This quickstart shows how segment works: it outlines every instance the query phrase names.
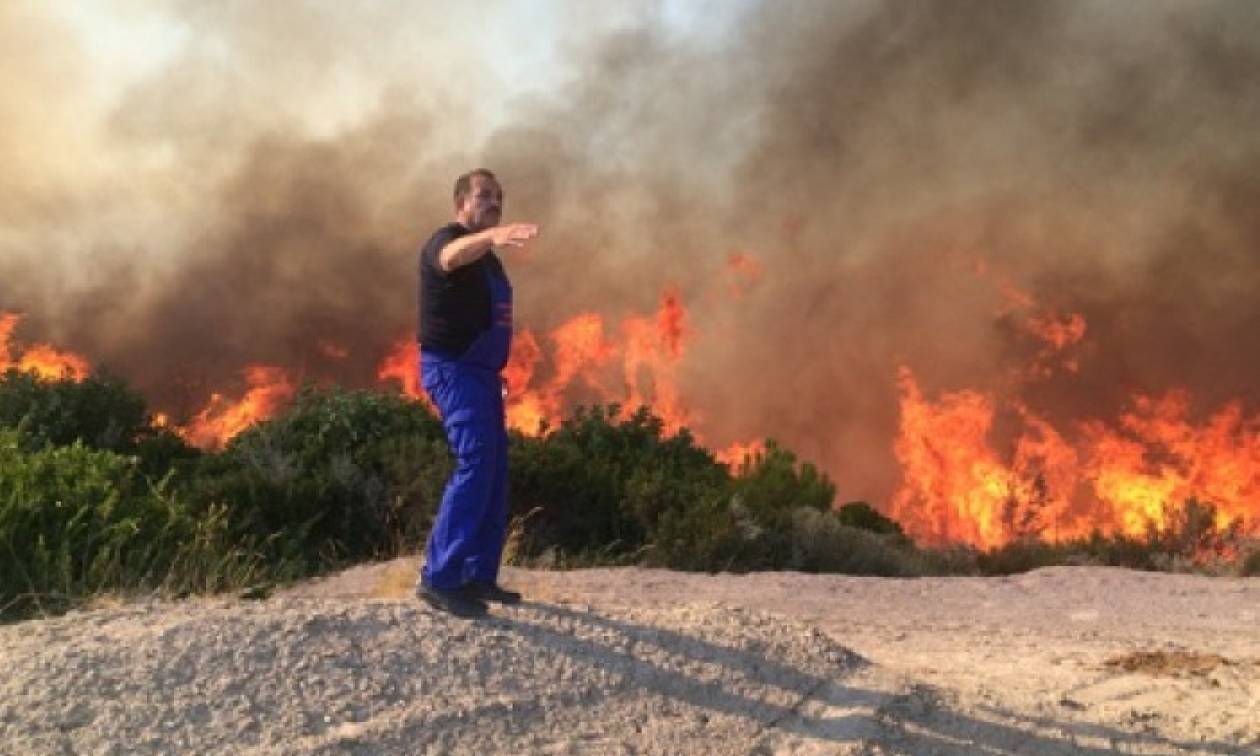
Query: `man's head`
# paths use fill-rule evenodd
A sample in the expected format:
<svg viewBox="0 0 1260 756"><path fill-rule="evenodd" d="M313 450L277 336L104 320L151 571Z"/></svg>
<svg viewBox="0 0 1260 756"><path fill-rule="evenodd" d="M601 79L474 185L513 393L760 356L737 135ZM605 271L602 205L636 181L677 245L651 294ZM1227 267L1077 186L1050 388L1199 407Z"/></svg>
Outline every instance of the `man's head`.
<svg viewBox="0 0 1260 756"><path fill-rule="evenodd" d="M480 168L462 175L457 179L454 190L455 220L473 232L480 231L498 224L502 214L503 193L496 177L488 169Z"/></svg>

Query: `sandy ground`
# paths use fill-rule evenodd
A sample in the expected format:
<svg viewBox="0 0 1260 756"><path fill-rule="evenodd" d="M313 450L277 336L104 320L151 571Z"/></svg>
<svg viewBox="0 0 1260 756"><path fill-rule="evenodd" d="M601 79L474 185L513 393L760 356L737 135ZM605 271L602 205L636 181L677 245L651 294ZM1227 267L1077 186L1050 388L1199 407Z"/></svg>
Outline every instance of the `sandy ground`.
<svg viewBox="0 0 1260 756"><path fill-rule="evenodd" d="M1260 753L1260 579L1224 579L1095 568L1052 568L1010 578L885 579L776 573L710 576L631 568L554 572L508 569L503 582L526 591L528 601L472 623L433 613L409 597L415 562L401 561L353 569L261 600L132 601L0 629L0 753L802 753L945 754Z"/></svg>

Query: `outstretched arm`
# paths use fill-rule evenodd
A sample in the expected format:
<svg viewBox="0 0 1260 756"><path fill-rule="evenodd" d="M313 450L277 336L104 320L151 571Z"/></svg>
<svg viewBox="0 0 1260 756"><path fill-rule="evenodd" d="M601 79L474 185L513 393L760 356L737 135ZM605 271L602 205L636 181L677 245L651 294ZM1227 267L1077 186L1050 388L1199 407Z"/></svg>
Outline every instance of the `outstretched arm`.
<svg viewBox="0 0 1260 756"><path fill-rule="evenodd" d="M439 252L439 264L444 272L449 272L478 260L494 247L520 247L538 234L538 224L526 223L517 223L491 227L475 233L465 235L446 244Z"/></svg>

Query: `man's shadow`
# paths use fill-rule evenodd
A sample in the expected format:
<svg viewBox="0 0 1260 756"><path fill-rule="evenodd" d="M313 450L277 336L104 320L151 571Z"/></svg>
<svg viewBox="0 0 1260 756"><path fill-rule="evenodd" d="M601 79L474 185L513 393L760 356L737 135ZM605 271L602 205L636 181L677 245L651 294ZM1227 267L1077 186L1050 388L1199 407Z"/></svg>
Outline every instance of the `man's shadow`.
<svg viewBox="0 0 1260 756"><path fill-rule="evenodd" d="M992 707L985 712L993 719L981 719L954 711L927 686L914 686L907 692L896 694L847 685L844 680L871 663L839 645L797 665L761 654L754 643L744 647L721 644L682 632L549 604L527 602L491 620L496 627L515 632L543 653L566 656L580 664L597 665L614 678L615 684L580 696L586 704L632 691L645 692L689 705L701 712L712 712L746 720L751 727L750 749L777 734L848 744L877 740L885 752L958 754L1042 752L1098 755L1127 750L1229 754L1245 752L1239 745L1207 741L1179 742L1154 734L1135 733L1101 725L1036 718ZM1085 745L1081 741L1108 743L1105 747Z"/></svg>

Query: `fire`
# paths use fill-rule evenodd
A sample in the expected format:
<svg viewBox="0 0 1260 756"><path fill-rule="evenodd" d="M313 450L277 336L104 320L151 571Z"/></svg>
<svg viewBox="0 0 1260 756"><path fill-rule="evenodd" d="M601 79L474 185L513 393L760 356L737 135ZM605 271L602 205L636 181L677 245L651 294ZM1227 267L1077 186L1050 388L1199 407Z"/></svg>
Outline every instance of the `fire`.
<svg viewBox="0 0 1260 756"><path fill-rule="evenodd" d="M507 416L509 426L529 435L538 435L544 428L557 426L565 413L565 393L576 383L590 391L601 401L606 401L609 395L600 381L600 370L615 356L616 346L605 337L602 317L594 313L582 313L564 322L549 334L554 365L553 377L535 387L530 387L538 365L543 360L543 351L532 331L524 330L514 338L512 353L505 374L507 393Z"/></svg>
<svg viewBox="0 0 1260 756"><path fill-rule="evenodd" d="M377 367L377 379L382 382L397 381L404 395L415 398L420 398L424 396L419 383L419 350L414 338L403 338L396 342L393 347Z"/></svg>
<svg viewBox="0 0 1260 756"><path fill-rule="evenodd" d="M1060 351L1079 342L1084 338L1086 330L1086 322L1080 314L1073 313L1066 316L1058 316L1051 314L1030 317L1025 324L1029 331L1044 341L1053 351Z"/></svg>
<svg viewBox="0 0 1260 756"><path fill-rule="evenodd" d="M23 316L16 313L0 312L0 372L10 369L16 369L22 372L32 372L45 379L52 380L64 378L80 381L87 377L91 372L89 360L81 356L70 352L63 352L45 344L36 343L28 346L15 357L12 336Z"/></svg>
<svg viewBox="0 0 1260 756"><path fill-rule="evenodd" d="M550 371L545 379L535 380L539 365L544 363L544 350L531 331L523 330L514 337L512 355L506 370L508 422L511 427L530 435L539 434L544 427L556 427L571 407L569 396L583 393L591 401L621 403L623 417L629 417L640 405L647 405L663 420L667 436L676 433L687 421L674 380L675 365L682 359L689 330L685 310L676 291L666 289L654 318L634 315L623 318L620 330L622 338L615 341L606 331L603 318L597 313L579 313L548 333ZM619 362L622 381L619 387L608 368Z"/></svg>
<svg viewBox="0 0 1260 756"><path fill-rule="evenodd" d="M1017 400L965 389L926 398L909 366L899 368L900 430L893 449L904 476L891 501L891 513L916 539L935 544L962 542L988 548L1030 535L1055 540L1086 536L1094 531L1136 537L1171 528L1189 500L1214 506L1218 531L1236 524L1245 531L1260 532L1260 413L1247 417L1240 402L1227 403L1198 423L1192 418L1190 392L1175 388L1160 396L1134 395L1130 408L1112 423L1099 419L1071 421L1056 427ZM1057 371L1076 373L1080 363L1068 353L1085 339L1088 327L1083 316L1042 311L1033 297L1001 278L997 285L1007 305L997 316L1014 319L1020 331L1042 345L1027 368L1013 372L1009 396L1018 396L1019 384L1048 379ZM1014 417L1018 431L1005 456L993 448L992 429L998 411ZM980 263L977 273L989 276L989 268Z"/></svg>
<svg viewBox="0 0 1260 756"><path fill-rule="evenodd" d="M724 449L716 451L714 455L717 460L732 469L737 470L742 466L754 459L766 449L763 441L753 441L751 442L736 442Z"/></svg>
<svg viewBox="0 0 1260 756"><path fill-rule="evenodd" d="M233 401L217 393L212 394L208 403L187 425L176 431L191 444L204 449L221 448L233 437L253 424L274 416L293 395L296 388L284 370L278 367L255 365L246 368L242 373L249 388L241 399Z"/></svg>
<svg viewBox="0 0 1260 756"><path fill-rule="evenodd" d="M583 312L570 317L540 339L530 329L522 329L514 335L511 355L503 372L506 394L505 410L508 426L527 435L536 436L556 426L581 402L616 403L621 406L621 419L629 418L640 406L647 406L661 420L666 437L696 422L697 417L685 407L676 379L677 368L684 358L692 330L679 291L668 287L661 295L659 306L654 314L624 316L617 331L610 331L599 313ZM426 398L417 381L417 352L413 341L406 339L399 341L377 368L378 380L399 382L409 396ZM716 453L718 460L734 466L761 449L761 443L737 443Z"/></svg>
<svg viewBox="0 0 1260 756"><path fill-rule="evenodd" d="M910 369L903 366L897 375L901 399L901 426L894 450L903 471L903 482L892 499L892 514L914 538L935 545L963 542L986 548L996 546L1048 522L1060 529L1069 499L1063 492L1074 482L1075 456L1052 427L1021 408L1029 433L1019 439L1012 464L1005 464L987 443L995 414L992 398L968 389L943 395L936 403L925 399Z"/></svg>
<svg viewBox="0 0 1260 756"><path fill-rule="evenodd" d="M1137 396L1115 425L1096 420L1073 423L1064 434L1017 403L1010 406L1023 425L1010 460L1004 462L989 440L997 399L969 390L946 393L934 401L925 398L909 368L900 369L901 427L894 449L905 476L892 501L892 514L915 537L927 543L965 542L987 549L1030 534L1053 540L1086 536L1093 531L1142 538L1150 529L1167 530L1186 502L1193 499L1216 507L1216 528L1223 530L1236 522L1256 532L1257 504L1260 500L1260 414L1245 416L1239 403L1227 404L1196 425L1190 417L1188 392L1176 389L1159 397Z"/></svg>
<svg viewBox="0 0 1260 756"><path fill-rule="evenodd" d="M626 389L623 414L626 418L642 405L650 406L663 423L665 435L673 435L683 427L694 425L695 418L684 407L676 383L677 367L684 353L684 340L689 334L686 315L676 291L668 290L663 293L655 320L639 317L627 317L621 325L625 339L623 371Z"/></svg>
<svg viewBox="0 0 1260 756"><path fill-rule="evenodd" d="M1098 498L1109 506L1112 519L1121 531L1133 535L1140 534L1149 520L1164 528L1168 525L1171 507L1192 498L1215 505L1219 526L1238 520L1254 528L1260 494L1260 413L1246 417L1239 402L1226 404L1197 426L1190 418L1190 395L1184 390L1173 390L1159 397L1138 396L1132 410L1122 415L1116 429L1095 421L1083 425L1084 442L1093 463L1086 469Z"/></svg>
<svg viewBox="0 0 1260 756"><path fill-rule="evenodd" d="M22 372L33 372L44 378L51 379L67 377L77 381L83 380L90 372L89 362L84 358L72 353L61 352L47 345L35 344L28 348L17 362L16 367Z"/></svg>
<svg viewBox="0 0 1260 756"><path fill-rule="evenodd" d="M294 393L294 387L281 368L254 366L243 371L249 388L242 400L233 401L218 393L212 394L208 403L186 426L176 426L166 413L158 412L152 417L155 427L172 429L191 444L203 448L220 448L232 437L252 424L273 416ZM25 372L32 372L46 380L68 379L81 381L91 373L90 363L85 357L38 343L26 347L14 355L15 347L12 336L22 317L14 313L0 312L0 372L12 368Z"/></svg>
<svg viewBox="0 0 1260 756"><path fill-rule="evenodd" d="M1078 354L1090 331L1083 315L1049 309L981 262L975 272L995 280L1004 305L994 314L1032 345L1027 364L1005 373L1003 388L986 391L964 388L929 393L908 364L896 371L901 421L892 449L903 474L887 510L915 538L926 544L965 543L988 549L1030 536L1059 541L1098 532L1138 537L1174 526L1191 499L1213 506L1219 531L1234 528L1260 534L1260 413L1249 414L1239 400L1203 412L1186 389L1173 389L1157 395L1135 394L1120 417L1052 421L1021 401L1023 387L1053 378L1069 379L1079 368ZM696 331L678 290L665 288L654 312L627 314L611 326L598 312L577 313L543 335L524 328L516 334L504 378L507 423L522 434L539 435L556 426L580 403L619 403L624 420L645 404L661 421L667 437L704 420L684 399L678 376ZM237 400L218 392L182 427L160 412L153 421L203 448L219 448L251 424L274 416L295 393L295 384L282 368L257 365L243 371L246 389ZM0 311L0 370L14 368L49 378L83 379L91 370L87 358L43 344L19 346L12 338L22 316ZM412 337L399 340L378 365L377 379L399 384L406 395L428 402L418 380L418 350ZM761 443L734 443L714 455L735 470L762 450ZM727 270L741 280L756 281L762 270L753 257L737 253L728 257ZM323 340L315 346L330 359L348 359L349 351Z"/></svg>
<svg viewBox="0 0 1260 756"><path fill-rule="evenodd" d="M507 396L506 412L508 425L530 435L540 434L549 415L539 391L529 388L536 367L542 356L542 350L532 332L524 330L514 337L509 362L504 371Z"/></svg>
<svg viewBox="0 0 1260 756"><path fill-rule="evenodd" d="M1001 318L1012 318L1021 332L1035 340L1041 347L1030 363L1017 374L1016 380L1042 380L1052 378L1057 369L1072 374L1079 373L1079 360L1069 353L1070 349L1083 341L1087 332L1086 318L1077 313L1062 314L1042 309L1034 297L1004 277L995 276L997 288L1006 305L995 314ZM976 264L975 271L982 278L994 275L986 263L981 261Z"/></svg>

